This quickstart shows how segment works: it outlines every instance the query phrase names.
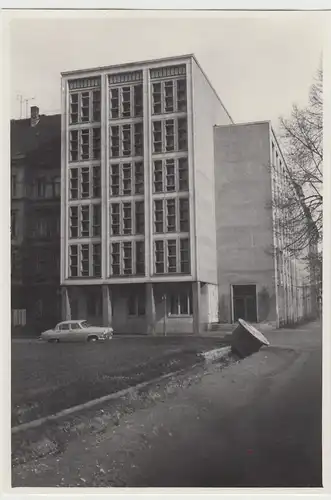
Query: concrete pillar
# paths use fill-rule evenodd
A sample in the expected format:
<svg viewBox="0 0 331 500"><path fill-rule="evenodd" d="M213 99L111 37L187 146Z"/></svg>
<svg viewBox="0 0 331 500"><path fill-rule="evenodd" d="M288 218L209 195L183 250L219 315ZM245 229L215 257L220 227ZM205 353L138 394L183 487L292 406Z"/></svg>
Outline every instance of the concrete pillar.
<svg viewBox="0 0 331 500"><path fill-rule="evenodd" d="M112 322L112 310L111 293L110 289L108 285L102 285L102 312L103 326L111 326Z"/></svg>
<svg viewBox="0 0 331 500"><path fill-rule="evenodd" d="M68 288L66 287L62 287L61 290L61 311L62 321L67 321L71 319L71 310L69 296Z"/></svg>
<svg viewBox="0 0 331 500"><path fill-rule="evenodd" d="M201 326L201 318L200 320L201 312L201 291L200 282L193 282L192 285L192 300L193 322L193 332L195 335L199 335Z"/></svg>
<svg viewBox="0 0 331 500"><path fill-rule="evenodd" d="M155 335L156 312L155 307L155 303L154 288L152 283L146 283L146 294L145 298L146 302L146 312L147 334L150 335Z"/></svg>

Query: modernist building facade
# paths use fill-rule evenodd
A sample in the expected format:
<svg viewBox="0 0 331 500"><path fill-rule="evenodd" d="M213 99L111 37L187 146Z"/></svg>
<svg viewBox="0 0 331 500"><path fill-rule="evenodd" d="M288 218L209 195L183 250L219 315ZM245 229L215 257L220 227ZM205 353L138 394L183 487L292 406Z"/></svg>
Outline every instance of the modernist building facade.
<svg viewBox="0 0 331 500"><path fill-rule="evenodd" d="M214 154L213 126L232 123L231 118L193 56L175 58L72 72L62 74L62 150L61 279L63 298L63 318L83 317L95 322L111 323L118 332L161 332L165 327L168 332L198 332L202 327L218 320L217 256L215 223Z"/></svg>
<svg viewBox="0 0 331 500"><path fill-rule="evenodd" d="M120 333L201 332L217 321L231 323L242 317L255 323L265 321L279 325L305 316L308 309L297 264L282 251L284 245L276 234L276 217L270 204L280 180L268 167L274 162L280 171L285 164L275 136L269 123L235 125L195 58L191 55L180 57L62 73L62 133L61 256L62 319L83 318L95 323L110 324ZM271 248L280 248L278 257Z"/></svg>

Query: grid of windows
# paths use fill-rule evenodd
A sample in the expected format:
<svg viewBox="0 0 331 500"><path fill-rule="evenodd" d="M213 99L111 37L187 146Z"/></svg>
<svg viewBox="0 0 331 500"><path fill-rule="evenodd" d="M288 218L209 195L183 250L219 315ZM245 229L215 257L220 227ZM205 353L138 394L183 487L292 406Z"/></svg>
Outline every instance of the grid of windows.
<svg viewBox="0 0 331 500"><path fill-rule="evenodd" d="M139 156L143 156L143 122L139 122L131 124L114 125L110 126L110 158L128 157Z"/></svg>
<svg viewBox="0 0 331 500"><path fill-rule="evenodd" d="M154 172L153 187L155 193L177 191L188 191L189 184L188 175L188 160L185 156L181 158L172 158L161 160L154 160L153 165Z"/></svg>
<svg viewBox="0 0 331 500"><path fill-rule="evenodd" d="M69 173L69 199L74 200L88 198L101 198L101 168L98 164L97 166L75 167L70 168Z"/></svg>
<svg viewBox="0 0 331 500"><path fill-rule="evenodd" d="M144 193L144 167L143 162L128 162L124 163L110 164L110 196L130 196Z"/></svg>
<svg viewBox="0 0 331 500"><path fill-rule="evenodd" d="M190 274L190 257L189 238L172 238L174 239L160 240L155 240L154 245L155 269L155 274L168 274L177 273Z"/></svg>
<svg viewBox="0 0 331 500"><path fill-rule="evenodd" d="M144 229L145 225L144 220L144 203L143 199L138 201L133 201L125 202L123 201L110 204L110 234L113 236L138 234L144 234Z"/></svg>
<svg viewBox="0 0 331 500"><path fill-rule="evenodd" d="M95 127L91 128L87 128L76 130L71 130L69 134L69 161L82 161L94 159L100 159L101 149L101 131L100 127Z"/></svg>
<svg viewBox="0 0 331 500"><path fill-rule="evenodd" d="M101 204L90 204L88 205L77 205L69 207L69 238L73 239L75 238L79 238L100 237L101 233Z"/></svg>
<svg viewBox="0 0 331 500"><path fill-rule="evenodd" d="M152 83L152 108L153 114L158 114L182 112L186 112L187 111L186 78L182 79L168 80Z"/></svg>
<svg viewBox="0 0 331 500"><path fill-rule="evenodd" d="M189 232L189 202L188 198L168 198L166 199L160 199L154 200L154 233Z"/></svg>
<svg viewBox="0 0 331 500"><path fill-rule="evenodd" d="M142 84L136 84L134 85L130 85L119 87L114 87L110 89L110 119L142 117L143 113L143 88Z"/></svg>
<svg viewBox="0 0 331 500"><path fill-rule="evenodd" d="M187 117L177 118L159 120L152 121L153 145L153 154L181 151L187 151Z"/></svg>
<svg viewBox="0 0 331 500"><path fill-rule="evenodd" d="M75 244L69 246L69 278L94 277L96 278L101 277L101 243L89 243L87 244Z"/></svg>
<svg viewBox="0 0 331 500"><path fill-rule="evenodd" d="M84 123L93 122L100 122L101 118L101 90L89 90L89 91L70 93L70 124Z"/></svg>
<svg viewBox="0 0 331 500"><path fill-rule="evenodd" d="M110 274L113 276L138 275L145 275L145 252L144 241L137 240L139 241L130 241L112 242L110 246Z"/></svg>

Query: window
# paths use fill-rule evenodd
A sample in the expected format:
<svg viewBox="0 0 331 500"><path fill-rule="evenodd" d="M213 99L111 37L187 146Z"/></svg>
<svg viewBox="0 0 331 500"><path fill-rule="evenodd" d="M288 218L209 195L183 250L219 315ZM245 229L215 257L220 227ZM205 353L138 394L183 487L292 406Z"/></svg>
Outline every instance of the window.
<svg viewBox="0 0 331 500"><path fill-rule="evenodd" d="M144 167L143 162L127 162L123 163L110 164L110 196L131 196L135 194L144 194Z"/></svg>
<svg viewBox="0 0 331 500"><path fill-rule="evenodd" d="M176 273L177 271L177 267L176 246L176 240L167 240L167 244L168 268L168 272L171 273Z"/></svg>
<svg viewBox="0 0 331 500"><path fill-rule="evenodd" d="M123 242L123 272L125 275L130 274L131 276L132 272L132 242Z"/></svg>
<svg viewBox="0 0 331 500"><path fill-rule="evenodd" d="M145 273L145 246L144 241L137 241L135 242L136 252L136 274L139 275L144 275Z"/></svg>
<svg viewBox="0 0 331 500"><path fill-rule="evenodd" d="M144 166L142 162L135 162L134 166L135 168L135 194L143 194L144 192Z"/></svg>
<svg viewBox="0 0 331 500"><path fill-rule="evenodd" d="M90 251L89 253L90 248L88 244L83 244L85 245L81 245L80 264L81 277L85 277L89 276L89 263Z"/></svg>
<svg viewBox="0 0 331 500"><path fill-rule="evenodd" d="M170 315L192 315L192 297L190 292L183 292L179 293L174 293L170 295Z"/></svg>
<svg viewBox="0 0 331 500"><path fill-rule="evenodd" d="M169 232L175 232L176 230L176 200L174 199L167 199L166 202L167 219L166 220L166 231Z"/></svg>
<svg viewBox="0 0 331 500"><path fill-rule="evenodd" d="M178 161L178 187L179 191L187 191L189 186L188 181L188 159L186 158L179 158Z"/></svg>
<svg viewBox="0 0 331 500"><path fill-rule="evenodd" d="M91 197L96 198L101 198L101 170L100 166L93 166L91 167L71 168L69 174L69 196L71 200L89 198Z"/></svg>
<svg viewBox="0 0 331 500"><path fill-rule="evenodd" d="M60 324L59 326L59 330L62 331L66 331L70 329L70 325L66 323L64 324Z"/></svg>
<svg viewBox="0 0 331 500"><path fill-rule="evenodd" d="M173 159L167 159L166 161L165 159L166 167L166 189L169 193L169 191L175 191L176 189L175 174L175 160Z"/></svg>
<svg viewBox="0 0 331 500"><path fill-rule="evenodd" d="M164 215L163 204L163 200L155 200L154 203L154 227L155 233L163 233L164 231Z"/></svg>
<svg viewBox="0 0 331 500"><path fill-rule="evenodd" d="M155 242L155 272L158 274L162 273L161 274L165 272L164 265L164 241L162 240L158 240L156 241Z"/></svg>
<svg viewBox="0 0 331 500"><path fill-rule="evenodd" d="M143 115L143 88L142 84L137 84L135 85L128 85L121 87L115 87L110 90L110 119L124 118L128 118L139 117Z"/></svg>
<svg viewBox="0 0 331 500"><path fill-rule="evenodd" d="M92 205L87 205L71 206L69 209L69 220L70 238L78 238L99 237L101 234L101 204L94 204Z"/></svg>
<svg viewBox="0 0 331 500"><path fill-rule="evenodd" d="M171 238L173 239L161 240L155 240L155 274L172 273L177 273L190 274L189 243L189 239L177 238ZM164 256L166 251L166 257Z"/></svg>
<svg viewBox="0 0 331 500"><path fill-rule="evenodd" d="M180 272L182 273L189 274L190 272L190 256L189 239L180 239Z"/></svg>
<svg viewBox="0 0 331 500"><path fill-rule="evenodd" d="M122 128L122 156L131 156L132 154L132 144L131 129L131 125L129 124L124 124L126 125L122 125L121 130Z"/></svg>
<svg viewBox="0 0 331 500"><path fill-rule="evenodd" d="M123 234L126 235L132 234L132 213L131 202L127 202L129 203L123 203Z"/></svg>
<svg viewBox="0 0 331 500"><path fill-rule="evenodd" d="M89 91L70 93L70 124L85 123L92 122L100 122L101 118L101 94L100 90L91 90Z"/></svg>
<svg viewBox="0 0 331 500"><path fill-rule="evenodd" d="M137 123L135 124L134 125L134 156L142 156L143 154L143 124L141 123Z"/></svg>
<svg viewBox="0 0 331 500"><path fill-rule="evenodd" d="M117 242L111 244L111 274L114 276L120 275L120 244L121 243Z"/></svg>
<svg viewBox="0 0 331 500"><path fill-rule="evenodd" d="M135 234L144 234L144 228L145 224L144 217L144 201L136 201L135 204Z"/></svg>
<svg viewBox="0 0 331 500"><path fill-rule="evenodd" d="M163 169L162 162L161 160L157 160L155 161L154 162L154 192L163 192Z"/></svg>
<svg viewBox="0 0 331 500"><path fill-rule="evenodd" d="M16 238L17 236L17 211L11 211L11 236L12 238Z"/></svg>
<svg viewBox="0 0 331 500"><path fill-rule="evenodd" d="M78 275L78 245L70 245L69 250L69 273L70 277L77 277Z"/></svg>
<svg viewBox="0 0 331 500"><path fill-rule="evenodd" d="M180 228L180 232L189 232L189 200L186 198L180 198L179 201L179 214Z"/></svg>
<svg viewBox="0 0 331 500"><path fill-rule="evenodd" d="M101 205L97 204L99 205L94 204L92 207L93 216L92 223L92 235L93 237L97 237L101 236Z"/></svg>
<svg viewBox="0 0 331 500"><path fill-rule="evenodd" d="M111 228L111 234L114 235L119 235L120 233L120 204L118 203L112 203L111 206L110 220Z"/></svg>
<svg viewBox="0 0 331 500"><path fill-rule="evenodd" d="M154 200L154 233L175 232L189 232L189 200L186 198L168 198L166 199ZM164 222L164 207L165 205L166 217Z"/></svg>
<svg viewBox="0 0 331 500"><path fill-rule="evenodd" d="M128 298L127 304L128 308L128 314L131 316L144 316L145 314L145 298L144 294L140 293L136 293L138 294L131 294Z"/></svg>
<svg viewBox="0 0 331 500"><path fill-rule="evenodd" d="M186 112L187 107L186 84L186 79L184 78L178 79L167 80L160 82L156 82L152 84L152 108L153 114L158 114L180 112Z"/></svg>
<svg viewBox="0 0 331 500"><path fill-rule="evenodd" d="M177 118L166 120L152 122L153 146L153 154L177 151L187 151L187 119L186 118Z"/></svg>
<svg viewBox="0 0 331 500"><path fill-rule="evenodd" d="M46 194L46 181L44 177L37 179L37 197L40 198L44 198Z"/></svg>
<svg viewBox="0 0 331 500"><path fill-rule="evenodd" d="M12 197L16 197L17 195L17 175L12 175L11 178L11 195Z"/></svg>
<svg viewBox="0 0 331 500"><path fill-rule="evenodd" d="M92 264L93 268L92 269L92 273L93 277L101 277L101 244L97 243L92 245Z"/></svg>
<svg viewBox="0 0 331 500"><path fill-rule="evenodd" d="M69 140L69 151L70 161L83 161L91 159L100 159L101 147L101 131L100 127L95 127L88 129L88 128L70 131Z"/></svg>
<svg viewBox="0 0 331 500"><path fill-rule="evenodd" d="M54 177L52 180L52 196L56 198L60 197L61 193L61 178L59 177Z"/></svg>

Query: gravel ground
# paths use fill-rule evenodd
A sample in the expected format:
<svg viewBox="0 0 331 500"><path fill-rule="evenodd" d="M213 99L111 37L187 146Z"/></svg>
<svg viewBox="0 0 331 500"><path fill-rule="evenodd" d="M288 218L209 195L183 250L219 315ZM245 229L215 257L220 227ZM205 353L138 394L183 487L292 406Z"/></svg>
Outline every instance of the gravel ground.
<svg viewBox="0 0 331 500"><path fill-rule="evenodd" d="M197 360L198 353L226 345L226 341L218 338L165 337L115 338L108 343L78 344L51 344L33 341L25 343L12 342L12 426L30 421L126 388L176 370L192 366Z"/></svg>

